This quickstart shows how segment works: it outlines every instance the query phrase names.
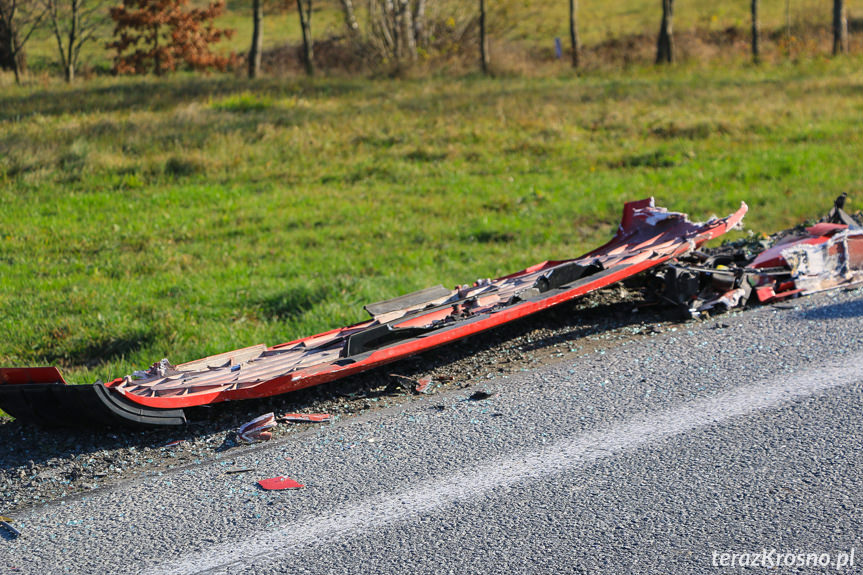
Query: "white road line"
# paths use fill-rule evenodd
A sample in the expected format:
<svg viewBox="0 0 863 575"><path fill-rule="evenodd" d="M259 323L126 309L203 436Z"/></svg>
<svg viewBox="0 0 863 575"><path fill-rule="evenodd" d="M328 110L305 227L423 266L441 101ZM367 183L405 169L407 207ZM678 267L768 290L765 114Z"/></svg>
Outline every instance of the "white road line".
<svg viewBox="0 0 863 575"><path fill-rule="evenodd" d="M789 375L781 375L772 380L744 387L710 398L693 401L676 408L644 416L639 416L603 429L563 439L536 451L517 452L460 472L453 473L397 493L381 493L342 508L338 512L306 517L276 530L261 531L243 540L222 544L149 569L143 573L186 574L210 572L234 572L252 562L277 560L301 549L355 536L392 523L423 515L461 500L473 500L494 490L579 468L597 460L633 450L673 436L771 408L824 391L862 381L859 366L863 361L863 353L844 358L842 367L825 366Z"/></svg>

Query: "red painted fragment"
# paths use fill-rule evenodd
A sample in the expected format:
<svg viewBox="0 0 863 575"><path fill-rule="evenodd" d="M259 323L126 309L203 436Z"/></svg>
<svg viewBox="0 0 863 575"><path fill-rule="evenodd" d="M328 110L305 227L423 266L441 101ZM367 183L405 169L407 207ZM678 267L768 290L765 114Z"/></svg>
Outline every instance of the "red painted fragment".
<svg viewBox="0 0 863 575"><path fill-rule="evenodd" d="M265 490L279 490L303 488L305 486L292 479L282 476L257 481L259 486Z"/></svg>
<svg viewBox="0 0 863 575"><path fill-rule="evenodd" d="M826 222L821 222L805 229L812 236L828 236L840 231L848 229L848 226L843 224L838 224Z"/></svg>
<svg viewBox="0 0 863 575"><path fill-rule="evenodd" d="M324 413L313 414L293 413L287 413L278 417L279 421L298 423L307 423L311 422L315 423L320 422L328 422L334 419L332 415Z"/></svg>
<svg viewBox="0 0 863 575"><path fill-rule="evenodd" d="M433 380L430 379L421 379L416 383L415 389L417 393L426 393L430 391L429 387Z"/></svg>
<svg viewBox="0 0 863 575"><path fill-rule="evenodd" d="M0 384L31 384L54 383L66 383L56 367L30 367L28 368L0 368Z"/></svg>
<svg viewBox="0 0 863 575"><path fill-rule="evenodd" d="M272 434L269 430L277 425L274 414L272 412L261 416L241 426L237 431L239 439L247 443L253 443L261 441L271 440Z"/></svg>

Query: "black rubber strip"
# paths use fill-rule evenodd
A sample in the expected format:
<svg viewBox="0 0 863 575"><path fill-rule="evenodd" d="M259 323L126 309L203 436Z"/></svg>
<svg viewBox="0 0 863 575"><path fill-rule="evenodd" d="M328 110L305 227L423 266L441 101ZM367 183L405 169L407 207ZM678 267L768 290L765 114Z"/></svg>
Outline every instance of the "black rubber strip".
<svg viewBox="0 0 863 575"><path fill-rule="evenodd" d="M22 384L0 385L0 408L19 420L51 427L120 425L129 426L173 426L186 424L186 418L182 409L163 409L146 407L134 403L102 384L86 385L40 384Z"/></svg>

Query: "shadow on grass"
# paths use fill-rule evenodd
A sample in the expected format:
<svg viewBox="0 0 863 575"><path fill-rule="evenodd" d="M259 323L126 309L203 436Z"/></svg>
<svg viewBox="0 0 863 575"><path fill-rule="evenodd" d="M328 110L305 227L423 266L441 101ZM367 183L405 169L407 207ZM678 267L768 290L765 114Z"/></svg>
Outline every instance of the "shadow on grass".
<svg viewBox="0 0 863 575"><path fill-rule="evenodd" d="M107 335L97 339L74 340L65 346L59 342L58 346L43 350L41 356L47 364L58 364L62 366L81 366L94 367L125 358L135 352L155 342L156 334L152 331L141 330L118 335Z"/></svg>
<svg viewBox="0 0 863 575"><path fill-rule="evenodd" d="M257 304L266 318L284 321L298 318L318 304L326 300L331 290L326 287L319 287L304 285L291 287L283 292L264 298Z"/></svg>

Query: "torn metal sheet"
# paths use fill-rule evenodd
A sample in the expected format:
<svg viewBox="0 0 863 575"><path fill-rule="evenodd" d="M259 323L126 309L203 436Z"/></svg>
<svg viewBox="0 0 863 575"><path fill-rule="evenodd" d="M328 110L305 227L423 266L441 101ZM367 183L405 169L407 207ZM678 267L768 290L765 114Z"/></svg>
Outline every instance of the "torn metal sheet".
<svg viewBox="0 0 863 575"><path fill-rule="evenodd" d="M173 366L166 358L144 371L92 386L67 386L55 368L24 368L0 369L0 407L17 418L53 423L59 412L68 423L81 408L63 408L73 395L69 390L78 389L76 400L80 403L88 402L89 421L123 421L143 425L176 425L186 421L182 408L226 401L272 396L336 380L428 350L501 325L579 297L690 252L708 240L716 238L741 221L748 208L744 204L730 216L701 223L690 222L685 215L659 208L651 198L626 204L618 231L608 243L576 259L543 262L498 279L486 279L447 290L439 286L366 306L373 319L271 347L259 345Z"/></svg>
<svg viewBox="0 0 863 575"><path fill-rule="evenodd" d="M863 227L843 209L846 198L844 193L836 201L828 216L821 222L803 229L780 232L774 244L752 252L742 245L720 248L713 254L694 252L667 265L655 272L652 292L657 297L685 309L691 317L703 316L745 305L749 302L771 303L784 299L837 288L863 284Z"/></svg>
<svg viewBox="0 0 863 575"><path fill-rule="evenodd" d="M262 441L266 441L272 438L272 434L269 430L277 425L274 413L271 412L263 415L241 426L237 431L237 435L240 440L246 443L254 443Z"/></svg>
<svg viewBox="0 0 863 575"><path fill-rule="evenodd" d="M417 393L422 394L426 394L431 393L433 381L430 379L425 378L417 381L414 390Z"/></svg>

